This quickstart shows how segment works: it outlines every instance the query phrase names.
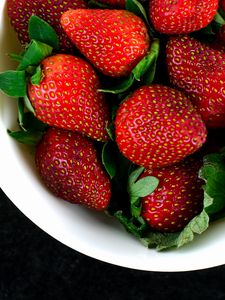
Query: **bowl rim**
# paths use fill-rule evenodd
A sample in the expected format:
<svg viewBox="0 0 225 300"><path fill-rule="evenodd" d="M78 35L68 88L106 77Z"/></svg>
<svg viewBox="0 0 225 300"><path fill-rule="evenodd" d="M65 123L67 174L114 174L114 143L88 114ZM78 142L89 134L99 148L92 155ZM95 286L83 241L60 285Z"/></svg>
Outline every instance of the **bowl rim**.
<svg viewBox="0 0 225 300"><path fill-rule="evenodd" d="M199 270L219 266L225 264L225 236L223 244L221 240L215 239L214 235L218 235L222 236L224 221L218 221L204 234L196 238L196 241L182 248L171 251L163 252L158 253L154 250L146 248L130 235L118 224L105 216L100 216L95 213L91 214L81 207L74 208L71 204L60 201L50 194L41 184L37 186L34 180L34 169L30 154L23 154L28 149L22 145L19 145L9 137L6 131L8 125L11 121L4 106L8 101L7 96L1 95L0 102L0 132L2 144L0 148L0 154L1 176L0 182L1 188L6 195L22 213L36 225L49 235L70 248L94 259L122 267L145 271L170 272L178 272ZM95 220L97 224L92 224L88 227L82 220L84 227L80 228L80 233L77 228L82 224L76 223L80 213L83 218ZM7 22L3 17L6 13L6 0L0 1L0 22ZM3 28L7 28L9 31L8 37L12 34L12 30L9 25L5 26L0 26L0 44L2 44L3 34ZM92 226L95 230L98 230L98 234L88 232ZM3 54L0 50L0 70L1 68L1 59L3 64ZM208 237L215 241L213 245L207 242ZM26 188L20 188L26 181ZM103 222L106 228L99 227ZM108 225L112 221L112 228ZM59 210L62 210L62 215L59 214ZM102 234L105 238L100 238ZM72 219L75 215L76 219Z"/></svg>

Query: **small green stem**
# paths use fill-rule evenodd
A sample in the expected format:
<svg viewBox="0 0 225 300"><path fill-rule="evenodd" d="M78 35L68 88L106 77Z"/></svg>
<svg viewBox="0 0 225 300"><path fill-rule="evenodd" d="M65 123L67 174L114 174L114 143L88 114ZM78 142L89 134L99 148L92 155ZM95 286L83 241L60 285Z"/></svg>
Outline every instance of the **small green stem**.
<svg viewBox="0 0 225 300"><path fill-rule="evenodd" d="M218 10L214 18L214 21L222 26L223 25L225 24L225 21L223 17L219 11Z"/></svg>

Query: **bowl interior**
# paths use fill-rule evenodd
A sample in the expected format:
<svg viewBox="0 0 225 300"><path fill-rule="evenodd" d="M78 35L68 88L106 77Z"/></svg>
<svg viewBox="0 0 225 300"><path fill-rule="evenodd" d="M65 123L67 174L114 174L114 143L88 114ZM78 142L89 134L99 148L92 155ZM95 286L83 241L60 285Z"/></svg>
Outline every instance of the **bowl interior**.
<svg viewBox="0 0 225 300"><path fill-rule="evenodd" d="M56 198L50 194L40 181L34 165L33 154L35 150L26 146L19 144L11 139L7 133L7 129L16 129L16 124L17 112L15 99L10 99L1 93L0 102L0 134L1 138L0 157L1 172L0 186L12 201L27 217L51 236L73 249L91 257L110 263L121 266L136 269L150 271L184 271L200 269L216 266L225 263L225 248L224 221L219 221L211 225L210 229L202 235L195 238L194 242L180 249L159 253L154 250L145 248L141 243L125 231L119 223L114 219L107 216L103 213L92 212L80 206L70 204ZM0 72L11 68L15 68L16 64L10 60L8 53L19 53L20 47L15 34L12 29L7 18L6 11L6 1L2 0L0 4Z"/></svg>

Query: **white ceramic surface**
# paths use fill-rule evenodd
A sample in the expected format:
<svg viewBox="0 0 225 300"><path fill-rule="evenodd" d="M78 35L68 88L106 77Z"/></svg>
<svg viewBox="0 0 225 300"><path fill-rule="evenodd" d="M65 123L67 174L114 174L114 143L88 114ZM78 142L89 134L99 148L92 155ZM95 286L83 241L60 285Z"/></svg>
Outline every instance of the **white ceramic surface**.
<svg viewBox="0 0 225 300"><path fill-rule="evenodd" d="M225 221L220 221L212 225L209 230L199 237L196 238L194 242L180 249L161 253L146 248L124 230L117 221L108 217L101 213L95 213L84 208L61 201L50 194L45 188L39 180L35 169L31 150L26 147L15 142L7 135L7 128L15 129L16 123L16 108L15 101L1 94L0 101L0 185L3 190L11 200L26 216L43 230L59 241L77 251L94 258L117 265L130 268L149 271L187 271L207 268L224 264L225 262ZM8 22L6 15L5 0L0 0L0 72L14 66L6 54L13 52L18 53L19 47L16 37Z"/></svg>

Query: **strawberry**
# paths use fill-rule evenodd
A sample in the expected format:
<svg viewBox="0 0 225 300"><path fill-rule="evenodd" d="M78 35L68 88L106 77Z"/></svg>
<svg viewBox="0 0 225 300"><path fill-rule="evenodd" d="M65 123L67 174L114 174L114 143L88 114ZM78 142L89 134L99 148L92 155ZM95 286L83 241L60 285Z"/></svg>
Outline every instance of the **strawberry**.
<svg viewBox="0 0 225 300"><path fill-rule="evenodd" d="M120 150L129 160L138 165L148 168L156 168L172 164L183 159L200 148L205 141L206 137L206 128L199 114L193 106L190 100L181 92L165 86L160 85L142 86L132 93L120 106L116 114L115 125L116 141Z"/></svg>
<svg viewBox="0 0 225 300"><path fill-rule="evenodd" d="M127 76L134 67L147 53L149 46L149 38L145 24L141 19L132 13L126 10L104 9L77 9L75 10L70 10L64 13L61 18L61 24L66 33L75 45L86 58L100 71L106 75L113 77Z"/></svg>
<svg viewBox="0 0 225 300"><path fill-rule="evenodd" d="M142 177L153 176L159 178L159 185L153 193L147 196L142 198L142 208L141 215L146 222L154 229L163 232L173 232L182 230L187 223L195 216L200 213L203 207L203 203L204 193L202 187L204 181L198 178L198 172L202 164L202 161L192 158L188 158L174 165L161 168L161 169L150 170L150 169L144 171Z"/></svg>
<svg viewBox="0 0 225 300"><path fill-rule="evenodd" d="M7 0L7 5L8 15L11 23L14 29L17 32L20 43L24 45L29 42L28 29L28 24L30 17L34 14L45 20L47 22L55 29L59 37L62 50L67 51L72 51L74 47L62 29L59 21L61 16L63 12L69 9L84 8L88 7L84 0L70 0L66 1L48 0L50 1L42 0L19 0L21 1L13 0Z"/></svg>
<svg viewBox="0 0 225 300"><path fill-rule="evenodd" d="M52 127L47 132L43 137L36 149L35 160L38 172L46 186L58 197L75 204L83 204L88 207L97 210L104 210L109 204L111 193L110 181L103 168L98 158L97 152L92 141L86 137L78 133Z"/></svg>
<svg viewBox="0 0 225 300"><path fill-rule="evenodd" d="M168 34L181 34L193 32L205 27L212 21L216 13L218 6L218 0L190 0L188 1L184 0L172 1L168 0L164 1L158 0L149 0L149 16L152 23L155 29L161 33Z"/></svg>
<svg viewBox="0 0 225 300"><path fill-rule="evenodd" d="M97 2L108 5L113 7L124 8L125 8L125 0L98 0Z"/></svg>
<svg viewBox="0 0 225 300"><path fill-rule="evenodd" d="M107 125L110 121L109 111L104 98L103 94L97 91L100 86L98 78L92 67L84 60L68 54L57 54L46 58L41 62L42 74L42 79L38 85L30 83L28 87L28 95L35 112L37 118L48 125L81 132L97 140L106 141L108 137L106 130Z"/></svg>
<svg viewBox="0 0 225 300"><path fill-rule="evenodd" d="M188 36L179 36L175 37L171 37L167 45L167 63L170 80L172 84L190 95L193 101L201 114L203 119L208 127L214 128L221 127L225 127L225 90L224 86L225 80L225 53L216 50Z"/></svg>

